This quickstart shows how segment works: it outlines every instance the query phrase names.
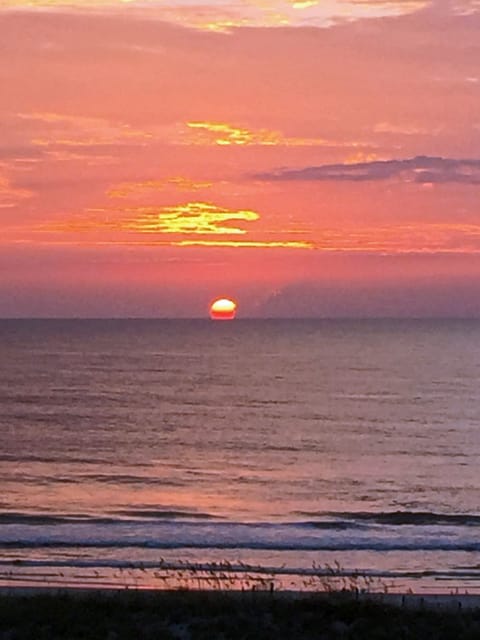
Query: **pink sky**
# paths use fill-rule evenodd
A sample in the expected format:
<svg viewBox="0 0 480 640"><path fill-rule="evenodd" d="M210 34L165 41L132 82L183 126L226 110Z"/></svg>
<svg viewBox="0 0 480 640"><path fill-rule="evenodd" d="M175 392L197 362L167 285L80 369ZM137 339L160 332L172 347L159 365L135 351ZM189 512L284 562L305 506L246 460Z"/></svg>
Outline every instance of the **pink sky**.
<svg viewBox="0 0 480 640"><path fill-rule="evenodd" d="M216 295L237 298L240 316L480 315L480 2L476 0L359 0L228 2L222 0L120 1L0 0L0 141L0 316L207 316L208 303Z"/></svg>

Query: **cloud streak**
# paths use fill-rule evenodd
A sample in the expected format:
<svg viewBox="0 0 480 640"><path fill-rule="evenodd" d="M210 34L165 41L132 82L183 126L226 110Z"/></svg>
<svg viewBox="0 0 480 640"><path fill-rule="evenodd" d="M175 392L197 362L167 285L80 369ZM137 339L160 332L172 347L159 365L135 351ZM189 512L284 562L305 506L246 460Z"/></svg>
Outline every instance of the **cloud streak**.
<svg viewBox="0 0 480 640"><path fill-rule="evenodd" d="M153 208L146 208L144 213L136 219L125 224L124 229L146 233L162 233L204 235L245 234L246 230L239 226L237 222L251 222L259 219L259 214L250 210L232 210L220 207L210 203L200 202L190 202L184 205L179 205L157 209Z"/></svg>
<svg viewBox="0 0 480 640"><path fill-rule="evenodd" d="M480 159L456 159L439 157L418 156L406 159L381 160L348 164L344 163L302 167L297 169L280 169L270 172L259 173L254 175L256 179L266 181L307 181L311 182L322 181L357 182L395 180L424 184L459 183L469 185L480 185Z"/></svg>
<svg viewBox="0 0 480 640"><path fill-rule="evenodd" d="M160 221L157 215L136 216L115 221L100 220L97 212L96 217L86 218L44 225L36 230L42 232L43 238L37 237L35 244L58 245L78 245L77 234L85 234L89 238L81 242L82 246L128 246L175 247L278 248L312 250L326 254L357 254L386 256L417 255L461 255L480 256L480 225L459 223L437 223L394 225L388 227L328 228L319 230L304 240L281 240L261 232L253 237L245 231L216 226L221 221L210 219L196 222L196 230L189 228L183 215ZM113 232L121 232L120 236Z"/></svg>
<svg viewBox="0 0 480 640"><path fill-rule="evenodd" d="M113 220L109 219L103 219L99 216L104 210L92 209L93 217L73 220L58 224L45 225L44 230L65 232L106 231L126 231L144 234L150 233L189 235L230 235L245 234L246 230L239 226L237 222L251 222L259 219L259 214L250 210L234 210L221 207L205 202L187 202L189 203L160 207L139 207L123 210L129 217L123 217Z"/></svg>
<svg viewBox="0 0 480 640"><path fill-rule="evenodd" d="M213 183L206 181L196 181L180 176L176 176L159 180L149 180L138 182L126 182L114 185L107 193L108 197L115 198L140 197L147 194L156 193L167 188L175 188L181 191L197 191L211 188Z"/></svg>
<svg viewBox="0 0 480 640"><path fill-rule="evenodd" d="M35 123L45 132L43 136L34 138L30 141L34 146L43 147L59 146L64 147L90 147L116 145L123 143L142 143L152 138L152 133L137 129L126 123L116 122L111 122L105 119L46 112L42 113L33 112L31 113L19 113L18 118L24 121Z"/></svg>
<svg viewBox="0 0 480 640"><path fill-rule="evenodd" d="M187 143L197 145L211 145L228 146L232 145L243 146L250 145L273 146L341 146L337 143L321 138L289 137L278 131L262 129L254 130L226 123L219 122L194 121L185 123L193 135L187 136ZM346 146L361 146L360 143L350 143Z"/></svg>
<svg viewBox="0 0 480 640"><path fill-rule="evenodd" d="M0 9L27 9L31 11L48 10L85 12L126 13L136 16L146 16L204 31L227 33L242 27L273 27L286 26L299 27L304 26L327 27L334 25L339 21L354 21L366 18L406 15L420 10L428 6L428 0L318 0L267 0L262 3L237 0L233 3L229 0L157 0L0 0Z"/></svg>
<svg viewBox="0 0 480 640"><path fill-rule="evenodd" d="M243 223L257 222L261 218L257 212L245 209L238 210L222 207L206 202L187 202L189 203L160 207L137 207L124 209L121 217L111 219L111 210L99 209L91 209L88 216L83 216L60 222L44 224L36 229L42 233L63 235L61 242L67 241L67 235L89 234L93 244L143 244L142 236L148 235L155 238L148 243L160 246L195 247L268 248L282 248L309 249L314 246L309 242L300 240L278 240L274 237L258 236L246 239L235 239L239 236L251 235L250 230L245 229ZM104 236L117 232L125 233L125 240L121 237L111 241ZM175 236L172 240L161 240L162 235ZM277 233L290 233L281 231Z"/></svg>
<svg viewBox="0 0 480 640"><path fill-rule="evenodd" d="M0 208L9 208L13 207L21 200L32 197L33 193L29 190L16 187L11 183L10 179L0 174Z"/></svg>

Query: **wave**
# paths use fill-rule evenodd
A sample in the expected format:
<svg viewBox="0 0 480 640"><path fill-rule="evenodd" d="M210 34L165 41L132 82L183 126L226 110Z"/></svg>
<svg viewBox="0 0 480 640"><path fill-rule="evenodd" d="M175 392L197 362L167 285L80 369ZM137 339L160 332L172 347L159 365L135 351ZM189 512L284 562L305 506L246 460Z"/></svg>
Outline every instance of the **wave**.
<svg viewBox="0 0 480 640"><path fill-rule="evenodd" d="M182 486L186 483L179 480L175 480L167 478L160 478L149 476L126 474L120 474L91 473L87 474L83 474L73 477L74 482L82 481L117 484L159 486Z"/></svg>
<svg viewBox="0 0 480 640"><path fill-rule="evenodd" d="M480 514L443 514L425 511L359 512L330 512L296 511L293 515L306 517L310 519L278 522L242 522L226 521L222 516L190 509L164 508L151 508L146 506L134 508L113 510L104 515L61 513L40 513L5 511L0 513L0 524L23 524L42 525L69 524L77 522L95 524L111 524L144 521L175 521L181 519L201 521L215 520L233 526L264 528L269 527L300 527L308 529L329 530L366 529L373 525L409 526L470 527L480 526ZM131 481L131 476L125 476L125 481Z"/></svg>
<svg viewBox="0 0 480 640"><path fill-rule="evenodd" d="M144 520L154 522L154 521L199 520L205 521L212 520L219 520L221 517L204 512L168 509L126 509L114 511L109 516L100 516L88 514L56 514L42 513L8 512L0 513L0 525L33 525L38 526L82 524L88 524L92 525L99 524L103 525L126 524Z"/></svg>
<svg viewBox="0 0 480 640"><path fill-rule="evenodd" d="M166 486L179 487L185 485L185 481L141 475L125 474L85 473L76 475L29 475L25 474L18 478L13 477L11 474L0 474L0 482L27 485L39 485L46 486L58 484L79 484L79 482L87 482L139 486Z"/></svg>
<svg viewBox="0 0 480 640"><path fill-rule="evenodd" d="M138 519L157 520L193 519L204 520L216 520L221 519L221 517L204 512L197 512L177 510L149 509L127 509L112 512L116 515L130 517Z"/></svg>
<svg viewBox="0 0 480 640"><path fill-rule="evenodd" d="M422 534L427 537L436 531L456 529L458 532L480 526L480 515L472 514L441 514L430 512L397 511L393 512L321 512L299 511L295 512L297 516L310 516L309 520L273 521L230 521L220 515L195 510L172 507L153 507L143 506L113 510L103 514L73 513L38 513L26 511L0 511L0 525L32 525L36 526L67 525L110 525L114 526L131 525L152 525L152 531L157 531L154 527L167 526L175 526L180 521L184 521L184 526L197 527L208 526L210 534L215 527L221 535L230 534L236 530L265 531L275 531L277 535L283 536L288 532L296 531L300 535L315 535L322 531L335 533L370 534L378 537L396 535L405 535L418 536Z"/></svg>
<svg viewBox="0 0 480 640"><path fill-rule="evenodd" d="M379 512L333 513L311 520L283 522L232 522L209 513L172 507L153 507L140 505L135 508L124 508L104 515L6 512L0 514L0 548L17 549L40 548L91 548L209 549L214 550L231 549L286 551L417 551L421 550L480 551L480 538L477 527L480 516L455 514L447 515L424 512Z"/></svg>
<svg viewBox="0 0 480 640"><path fill-rule="evenodd" d="M350 522L338 520L328 520L320 521L313 520L309 521L305 521L293 523L294 525L307 528L311 528L321 530L330 530L332 529L340 531L350 529L355 529L362 528L361 523Z"/></svg>
<svg viewBox="0 0 480 640"><path fill-rule="evenodd" d="M76 456L63 456L42 455L22 452L8 453L0 453L0 462L7 462L24 463L28 462L53 464L57 463L66 464L97 465L105 464L106 465L111 464L111 460L104 458L88 458ZM140 465L129 462L129 466L145 466L143 463Z"/></svg>
<svg viewBox="0 0 480 640"><path fill-rule="evenodd" d="M443 514L426 511L420 511L416 512L408 511L382 512L314 512L302 511L296 513L303 516L322 517L328 517L348 521L354 521L358 523L369 523L391 525L443 525L480 526L480 515L474 514ZM314 521L311 525L315 525Z"/></svg>
<svg viewBox="0 0 480 640"><path fill-rule="evenodd" d="M168 540L132 539L121 540L117 539L99 539L77 540L39 538L34 540L0 540L0 549L96 549L142 549L177 550L181 549L223 551L221 550L282 551L336 551L340 552L351 551L371 551L376 552L399 551L441 551L480 552L480 540L471 540L434 539L428 540L387 540L375 541L363 540L341 541L330 540L320 541L301 541L237 540L233 541L221 540Z"/></svg>
<svg viewBox="0 0 480 640"><path fill-rule="evenodd" d="M16 512L4 512L0 514L0 525L20 525L24 524L29 525L53 525L79 523L83 523L87 522L91 524L112 524L118 520L109 517L97 516L93 516L86 514L68 514L63 515L51 514L35 514Z"/></svg>

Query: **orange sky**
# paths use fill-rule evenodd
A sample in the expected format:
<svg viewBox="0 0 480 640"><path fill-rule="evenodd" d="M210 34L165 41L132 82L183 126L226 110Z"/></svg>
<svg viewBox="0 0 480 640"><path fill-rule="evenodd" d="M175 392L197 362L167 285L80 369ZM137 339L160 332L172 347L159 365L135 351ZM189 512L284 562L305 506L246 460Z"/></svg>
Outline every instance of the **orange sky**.
<svg viewBox="0 0 480 640"><path fill-rule="evenodd" d="M209 300L222 294L239 299L239 317L278 315L480 315L480 0L277 0L228 2L221 0L0 0L0 130L0 316L207 316Z"/></svg>

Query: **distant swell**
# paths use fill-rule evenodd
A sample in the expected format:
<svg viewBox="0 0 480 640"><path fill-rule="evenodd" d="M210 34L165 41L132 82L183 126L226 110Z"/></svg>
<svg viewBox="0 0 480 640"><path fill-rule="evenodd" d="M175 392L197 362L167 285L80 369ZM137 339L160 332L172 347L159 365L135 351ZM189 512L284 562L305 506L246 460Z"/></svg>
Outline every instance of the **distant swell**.
<svg viewBox="0 0 480 640"><path fill-rule="evenodd" d="M0 525L53 525L79 523L100 524L112 524L118 521L116 519L108 517L98 517L85 514L60 515L52 514L32 514L13 512L0 513Z"/></svg>
<svg viewBox="0 0 480 640"><path fill-rule="evenodd" d="M392 512L319 512L299 511L295 513L311 519L298 522L283 523L287 525L323 530L342 530L365 528L371 525L410 526L438 526L473 527L480 526L480 514L442 514L431 512L396 511ZM0 513L0 525L5 524L56 525L78 523L101 524L111 524L140 521L172 521L184 519L201 521L216 520L224 520L221 516L193 510L169 508L148 508L117 509L103 515L59 513L61 514L19 512L9 511ZM274 526L276 523L249 523L253 526Z"/></svg>
<svg viewBox="0 0 480 640"><path fill-rule="evenodd" d="M174 510L163 510L135 509L129 510L119 510L112 513L122 516L152 520L188 519L200 519L198 520L218 519L219 517L208 513Z"/></svg>
<svg viewBox="0 0 480 640"><path fill-rule="evenodd" d="M374 523L390 525L445 525L476 526L480 525L480 515L474 514L442 514L431 512L396 511L394 512L331 512L325 513L303 512L298 512L299 515L308 516L327 516L336 519L368 523Z"/></svg>
<svg viewBox="0 0 480 640"><path fill-rule="evenodd" d="M210 520L218 519L218 517L207 513L200 512L176 510L147 509L115 510L111 516L97 516L86 514L36 514L17 512L6 512L0 513L0 525L31 525L39 526L73 524L124 524L130 521L163 521L184 519L187 520Z"/></svg>
<svg viewBox="0 0 480 640"><path fill-rule="evenodd" d="M183 486L184 483L180 481L166 478L160 478L140 475L118 474L106 474L90 473L88 474L82 474L74 478L75 481L81 480L82 481L112 484L122 484L148 486Z"/></svg>
<svg viewBox="0 0 480 640"><path fill-rule="evenodd" d="M0 516L0 547L11 549L62 548L78 549L83 548L116 549L126 548L151 549L181 549L297 551L400 551L443 550L480 552L480 538L477 527L480 523L479 515L442 514L404 511L391 512L321 513L317 518L300 522L231 522L208 513L167 506L165 508L140 504L135 508L125 508L100 516L89 514L3 512Z"/></svg>
<svg viewBox="0 0 480 640"><path fill-rule="evenodd" d="M460 541L442 539L438 540L407 541L395 540L373 541L366 540L352 541L301 541L297 542L291 541L207 541L177 540L163 541L141 540L87 540L74 542L65 540L50 540L46 539L27 541L0 540L0 548L9 549L38 549L42 548L75 549L85 548L92 549L115 549L136 548L166 550L186 549L233 550L301 551L451 551L480 552L480 540Z"/></svg>

